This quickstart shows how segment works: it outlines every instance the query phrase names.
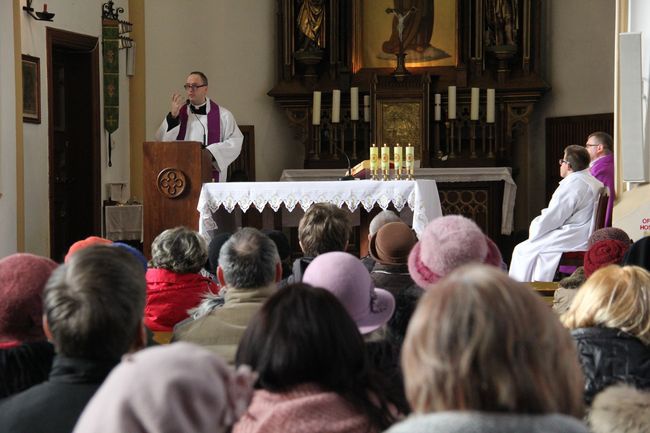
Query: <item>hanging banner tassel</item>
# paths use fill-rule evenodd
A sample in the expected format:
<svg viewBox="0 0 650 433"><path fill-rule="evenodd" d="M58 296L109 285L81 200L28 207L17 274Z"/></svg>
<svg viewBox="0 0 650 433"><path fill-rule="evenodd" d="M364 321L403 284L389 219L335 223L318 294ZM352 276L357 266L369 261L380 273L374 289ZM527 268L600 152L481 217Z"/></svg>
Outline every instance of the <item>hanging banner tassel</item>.
<svg viewBox="0 0 650 433"><path fill-rule="evenodd" d="M112 146L111 133L108 133L108 166L111 167L112 167Z"/></svg>

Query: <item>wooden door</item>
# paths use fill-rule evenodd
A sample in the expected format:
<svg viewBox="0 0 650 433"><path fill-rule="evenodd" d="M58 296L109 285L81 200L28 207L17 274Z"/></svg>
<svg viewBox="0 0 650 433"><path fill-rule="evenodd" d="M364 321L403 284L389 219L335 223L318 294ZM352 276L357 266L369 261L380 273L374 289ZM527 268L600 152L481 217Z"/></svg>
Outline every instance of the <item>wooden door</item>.
<svg viewBox="0 0 650 433"><path fill-rule="evenodd" d="M96 90L98 83L97 47L90 42L98 39L78 35L82 38L72 44L67 40L50 40L48 56L49 60L48 77L50 84L49 116L50 122L49 170L50 228L50 253L53 260L62 260L70 245L78 240L100 233L100 193L99 186L100 176L98 126L99 99ZM65 32L65 37L70 38L69 32Z"/></svg>

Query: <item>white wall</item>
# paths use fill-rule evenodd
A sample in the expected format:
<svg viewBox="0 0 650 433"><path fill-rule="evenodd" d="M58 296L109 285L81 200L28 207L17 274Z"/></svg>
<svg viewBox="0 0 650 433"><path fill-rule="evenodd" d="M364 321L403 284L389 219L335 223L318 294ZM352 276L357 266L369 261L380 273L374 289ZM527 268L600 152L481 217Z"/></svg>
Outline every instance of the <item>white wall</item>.
<svg viewBox="0 0 650 433"><path fill-rule="evenodd" d="M35 21L25 13L21 13L22 53L41 58L41 124L24 124L25 174L25 224L26 230L25 247L26 251L49 256L48 162L48 106L46 34L46 26L74 32L99 38L100 62L100 99L103 103L101 61L101 16L103 0L48 0L48 10L56 14L52 23ZM125 50L120 50L120 128L111 136L114 143L111 169L107 165L106 134L103 128L103 107L100 111L102 159L101 181L102 185L108 182L129 182L129 104L128 93L129 83L125 73ZM126 9L123 18L128 19L128 0L116 0L115 5ZM42 2L35 2L33 6L39 10L42 6ZM102 196L106 194L105 188L102 188Z"/></svg>
<svg viewBox="0 0 650 433"><path fill-rule="evenodd" d="M544 67L544 77L552 88L537 106L529 124L530 139L529 166L531 170L527 173L529 202L528 211L528 221L538 215L540 209L546 207L545 196L544 174L558 169L557 166L545 167L545 118L552 117L614 112L614 62L615 26L615 0L551 0L541 2L545 17L543 33L546 37L543 41L542 52Z"/></svg>
<svg viewBox="0 0 650 433"><path fill-rule="evenodd" d="M17 186L16 177L16 119L15 106L16 102L15 93L14 30L13 9L13 1L0 1L0 60L0 102L0 153L0 258L13 253L17 251L17 229L16 190Z"/></svg>
<svg viewBox="0 0 650 433"><path fill-rule="evenodd" d="M146 62L147 79L146 84L146 113L147 136L150 141L169 109L169 98L173 91L184 92L182 87L189 71L200 70L209 77L209 96L234 114L238 124L255 125L257 180L278 180L283 168L302 168L304 147L292 137L286 117L266 93L273 87L276 77L276 26L275 1L243 0L234 1L216 0L209 1L185 0L180 8L178 0L145 0Z"/></svg>

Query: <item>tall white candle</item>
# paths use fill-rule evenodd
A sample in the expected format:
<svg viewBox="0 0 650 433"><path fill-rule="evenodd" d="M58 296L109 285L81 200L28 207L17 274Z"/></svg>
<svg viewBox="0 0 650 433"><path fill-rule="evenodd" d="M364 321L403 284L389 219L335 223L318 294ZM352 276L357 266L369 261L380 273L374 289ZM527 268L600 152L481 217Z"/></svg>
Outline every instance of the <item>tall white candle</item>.
<svg viewBox="0 0 650 433"><path fill-rule="evenodd" d="M315 125L320 125L320 121L321 99L321 92L319 91L314 91L313 93L313 97L312 120L312 124Z"/></svg>
<svg viewBox="0 0 650 433"><path fill-rule="evenodd" d="M495 89L487 89L487 98L486 121L488 123L495 123Z"/></svg>
<svg viewBox="0 0 650 433"><path fill-rule="evenodd" d="M440 105L441 103L441 95L440 93L436 93L434 96L434 101L436 105Z"/></svg>
<svg viewBox="0 0 650 433"><path fill-rule="evenodd" d="M434 107L434 120L436 121L440 121L441 119L441 106L440 104L436 104Z"/></svg>
<svg viewBox="0 0 650 433"><path fill-rule="evenodd" d="M366 122L370 122L370 96L368 95L364 95L364 121Z"/></svg>
<svg viewBox="0 0 650 433"><path fill-rule="evenodd" d="M456 119L456 86L449 86L448 89L448 119Z"/></svg>
<svg viewBox="0 0 650 433"><path fill-rule="evenodd" d="M479 88L473 87L471 90L471 99L470 116L470 120L478 120L479 118Z"/></svg>
<svg viewBox="0 0 650 433"><path fill-rule="evenodd" d="M359 120L359 88L357 87L351 87L350 91L351 103L351 114L350 116L351 120Z"/></svg>
<svg viewBox="0 0 650 433"><path fill-rule="evenodd" d="M331 119L332 123L339 123L340 121L340 90L333 90L332 103L332 117Z"/></svg>

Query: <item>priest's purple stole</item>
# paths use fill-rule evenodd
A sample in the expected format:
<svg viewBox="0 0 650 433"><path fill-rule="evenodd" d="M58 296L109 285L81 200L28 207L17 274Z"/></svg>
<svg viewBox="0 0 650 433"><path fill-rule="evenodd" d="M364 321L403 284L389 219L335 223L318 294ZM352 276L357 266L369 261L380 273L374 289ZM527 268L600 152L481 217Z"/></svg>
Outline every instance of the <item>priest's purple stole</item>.
<svg viewBox="0 0 650 433"><path fill-rule="evenodd" d="M220 113L219 106L210 99L210 110L207 115L208 130L207 132L208 140L206 144L207 145L220 142ZM179 111L180 128L176 140L185 140L188 116L189 105L187 105Z"/></svg>

